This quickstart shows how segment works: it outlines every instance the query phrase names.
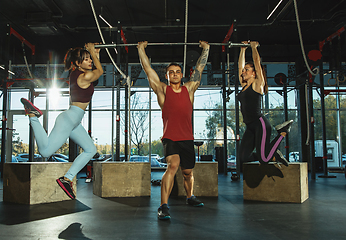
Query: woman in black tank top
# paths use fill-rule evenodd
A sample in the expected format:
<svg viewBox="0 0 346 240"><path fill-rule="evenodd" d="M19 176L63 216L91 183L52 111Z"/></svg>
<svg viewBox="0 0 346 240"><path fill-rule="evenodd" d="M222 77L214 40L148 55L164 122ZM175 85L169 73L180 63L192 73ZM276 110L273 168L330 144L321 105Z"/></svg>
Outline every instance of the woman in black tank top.
<svg viewBox="0 0 346 240"><path fill-rule="evenodd" d="M261 163L267 163L270 161L276 161L288 166L288 162L277 148L282 140L290 130L290 127L293 121L291 120L277 126L276 127L278 134L271 142L270 140L272 127L267 118L261 113L261 104L262 96L268 92L268 88L266 76L261 64L259 54L257 50L258 42L250 42L252 53L253 62L245 63L245 53L246 47L241 47L238 64L239 70L239 80L243 90L238 94L238 98L241 103L241 110L246 128L240 144L238 157L240 158L241 163L247 162L258 161ZM256 148L256 152L252 151ZM248 42L244 42L243 43L248 44Z"/></svg>

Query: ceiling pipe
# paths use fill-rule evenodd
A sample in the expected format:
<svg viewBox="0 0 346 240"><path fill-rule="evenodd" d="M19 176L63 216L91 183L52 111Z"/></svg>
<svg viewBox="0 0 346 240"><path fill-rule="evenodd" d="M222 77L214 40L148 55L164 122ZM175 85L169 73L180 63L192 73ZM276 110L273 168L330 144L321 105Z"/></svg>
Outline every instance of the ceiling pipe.
<svg viewBox="0 0 346 240"><path fill-rule="evenodd" d="M272 21L273 22L262 24L237 24L237 27L264 27L273 25L274 23L279 17L280 16L286 11L288 7L292 4L293 0L289 0L286 4L276 16Z"/></svg>
<svg viewBox="0 0 346 240"><path fill-rule="evenodd" d="M185 28L185 26L180 24L181 25L162 25L140 26L122 26L123 31L139 30L158 29L162 28L163 29L168 29L177 28L175 29ZM270 23L258 24L237 24L237 27L264 27L273 25L279 18L281 16L282 16L291 4L292 4L293 0L289 0L286 4L276 16ZM187 26L191 29L192 28L229 28L230 24L220 24L218 25L191 25ZM60 24L59 26L66 29L70 31L90 30L94 30L98 28L94 27L76 27L72 28L65 24ZM318 22L316 21L323 22L328 21L331 19L310 19L306 20L300 20L300 22ZM285 23L292 23L297 21L295 20L280 20L280 22ZM110 30L113 31L118 31L118 27L114 27ZM102 30L108 30L109 32L109 27L101 27ZM344 1L346 0L342 0L342 2Z"/></svg>
<svg viewBox="0 0 346 240"><path fill-rule="evenodd" d="M153 25L151 26L122 26L123 31L124 30L139 30L158 29L162 29L181 28L185 28L185 26L183 25L161 25L157 26ZM59 27L66 29L70 31L76 31L87 30L94 30L98 28L94 27L70 27L66 24L59 24ZM230 25L226 24L221 24L223 25L190 25L187 27L192 28L229 28ZM118 29L116 26L111 29L111 31L117 31ZM109 30L109 27L101 27L102 30Z"/></svg>
<svg viewBox="0 0 346 240"><path fill-rule="evenodd" d="M54 0L47 0L43 1L37 0L33 0L33 1L37 6L39 8L44 12L48 12L52 13L52 18L62 18L63 16L63 12L59 6L58 6ZM52 8L55 8L54 11L52 11ZM58 11L58 15L57 13Z"/></svg>

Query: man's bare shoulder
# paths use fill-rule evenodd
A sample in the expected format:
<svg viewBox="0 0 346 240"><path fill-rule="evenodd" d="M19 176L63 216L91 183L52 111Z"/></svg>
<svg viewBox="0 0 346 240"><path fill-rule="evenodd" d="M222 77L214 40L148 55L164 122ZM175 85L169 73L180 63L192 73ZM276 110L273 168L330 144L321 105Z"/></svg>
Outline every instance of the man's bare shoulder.
<svg viewBox="0 0 346 240"><path fill-rule="evenodd" d="M165 83L160 81L157 86L155 93L158 94L160 93L161 94L163 93L164 94L166 93L166 89L168 85Z"/></svg>
<svg viewBox="0 0 346 240"><path fill-rule="evenodd" d="M184 85L187 89L189 93L194 93L196 91L200 84L200 82L197 82L189 81L185 83L184 83L183 87Z"/></svg>

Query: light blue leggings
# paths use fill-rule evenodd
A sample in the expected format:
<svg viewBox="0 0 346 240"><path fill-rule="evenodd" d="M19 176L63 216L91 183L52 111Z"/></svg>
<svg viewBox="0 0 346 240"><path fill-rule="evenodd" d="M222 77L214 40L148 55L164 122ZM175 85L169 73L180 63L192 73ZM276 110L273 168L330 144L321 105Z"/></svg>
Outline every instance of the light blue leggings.
<svg viewBox="0 0 346 240"><path fill-rule="evenodd" d="M57 116L54 127L48 137L46 132L40 123L37 117L30 117L30 123L33 129L39 151L43 157L49 157L53 154L65 143L68 138L70 138L77 144L83 148L84 152L79 154L68 171L64 176L72 181L76 175L89 161L96 153L96 148L92 140L84 128L81 124L81 121L84 115L84 110L76 106L70 106L70 109L66 110Z"/></svg>

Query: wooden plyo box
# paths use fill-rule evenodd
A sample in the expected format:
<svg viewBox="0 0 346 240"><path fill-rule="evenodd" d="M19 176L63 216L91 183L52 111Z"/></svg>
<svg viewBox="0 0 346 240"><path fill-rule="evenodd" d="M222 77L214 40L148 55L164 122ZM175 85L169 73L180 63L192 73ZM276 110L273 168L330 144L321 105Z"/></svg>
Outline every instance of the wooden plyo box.
<svg viewBox="0 0 346 240"><path fill-rule="evenodd" d="M244 178L243 185L243 196L244 200L250 200L274 202L281 202L302 203L309 198L308 189L308 172L307 163L290 163L288 167L281 165L280 169L276 164L270 163L266 166L265 164L261 165L258 163L243 163L243 174Z"/></svg>
<svg viewBox="0 0 346 240"><path fill-rule="evenodd" d="M151 196L151 166L149 162L93 162L93 193L98 196L103 197L126 197Z"/></svg>
<svg viewBox="0 0 346 240"><path fill-rule="evenodd" d="M67 200L71 200L56 182L56 179L65 175L69 168L71 167L72 163L44 162L27 162L23 163L5 163L4 166L3 189L3 201L8 202L24 204L34 204L55 202ZM76 178L74 178L73 183L74 190L77 192L76 182Z"/></svg>
<svg viewBox="0 0 346 240"><path fill-rule="evenodd" d="M193 170L194 181L193 192L194 196L205 196L218 197L218 162L196 162L195 168ZM186 196L184 185L183 177L180 166L175 177L175 183L174 189L175 187L178 196Z"/></svg>

